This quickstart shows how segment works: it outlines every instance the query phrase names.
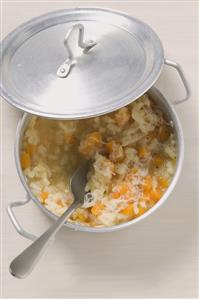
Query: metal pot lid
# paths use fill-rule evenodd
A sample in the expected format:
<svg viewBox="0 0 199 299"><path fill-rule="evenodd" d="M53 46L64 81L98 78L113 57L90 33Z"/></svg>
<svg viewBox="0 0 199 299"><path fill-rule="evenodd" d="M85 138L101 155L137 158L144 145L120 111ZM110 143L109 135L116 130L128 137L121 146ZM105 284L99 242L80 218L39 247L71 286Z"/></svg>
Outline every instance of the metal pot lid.
<svg viewBox="0 0 199 299"><path fill-rule="evenodd" d="M1 94L8 102L21 109L30 113L47 117L62 119L70 119L85 118L107 113L122 107L135 100L150 88L157 79L161 71L164 61L164 57L162 45L158 37L150 27L144 23L123 13L110 10L94 8L78 8L58 11L41 16L26 23L19 27L7 36L2 42L1 69L2 73Z"/></svg>

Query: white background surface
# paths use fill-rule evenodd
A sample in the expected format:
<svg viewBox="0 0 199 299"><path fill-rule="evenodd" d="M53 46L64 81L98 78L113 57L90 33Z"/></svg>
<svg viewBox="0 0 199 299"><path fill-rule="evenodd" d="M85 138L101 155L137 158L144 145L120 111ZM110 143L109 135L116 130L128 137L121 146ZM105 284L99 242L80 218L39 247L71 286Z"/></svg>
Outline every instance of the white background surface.
<svg viewBox="0 0 199 299"><path fill-rule="evenodd" d="M58 235L55 243L49 250L31 276L24 280L18 280L12 277L8 271L10 261L30 243L18 235L12 226L5 212L9 202L25 199L25 191L20 183L16 172L13 155L13 147L17 123L22 114L3 100L2 105L1 132L2 144L2 186L1 199L3 254L2 266L3 278L2 288L3 298L59 298L170 298L174 297L197 298L197 196L197 159L198 133L196 129L198 118L197 75L197 3L189 1L185 2L128 2L122 1L80 2L26 1L22 2L14 1L3 1L2 6L2 32L3 36L25 21L46 12L67 7L95 5L118 9L141 19L153 27L163 42L166 57L175 60L181 64L186 73L192 89L192 98L187 102L175 107L181 121L184 132L186 149L183 171L177 186L167 202L156 212L148 218L134 226L119 232L104 234L93 234L74 232L64 227ZM30 204L17 210L17 215L24 227L32 233L39 234L51 224L51 220L46 217L34 204ZM183 90L175 72L165 67L157 85L163 90L171 101L183 95Z"/></svg>

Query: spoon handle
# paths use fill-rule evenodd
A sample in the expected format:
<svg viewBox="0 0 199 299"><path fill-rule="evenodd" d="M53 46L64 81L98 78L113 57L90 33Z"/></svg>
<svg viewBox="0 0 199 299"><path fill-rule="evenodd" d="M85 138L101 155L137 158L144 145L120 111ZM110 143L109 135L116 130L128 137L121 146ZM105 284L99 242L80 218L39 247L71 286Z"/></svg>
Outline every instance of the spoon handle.
<svg viewBox="0 0 199 299"><path fill-rule="evenodd" d="M48 247L54 240L54 238L59 229L61 228L66 220L67 216L69 216L81 203L81 202L77 200L72 203L72 204L65 212L61 217L60 216L56 222L35 241L20 254L11 262L10 267L10 273L14 276L18 278L24 278L30 273L31 273L37 263Z"/></svg>

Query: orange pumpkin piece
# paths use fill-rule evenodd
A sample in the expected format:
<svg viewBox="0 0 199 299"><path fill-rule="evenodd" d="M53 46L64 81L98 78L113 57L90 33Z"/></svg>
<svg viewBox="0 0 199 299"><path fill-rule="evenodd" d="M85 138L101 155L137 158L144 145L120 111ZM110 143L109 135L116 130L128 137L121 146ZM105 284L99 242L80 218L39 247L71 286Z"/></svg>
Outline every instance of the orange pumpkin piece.
<svg viewBox="0 0 199 299"><path fill-rule="evenodd" d="M72 134L68 133L65 133L64 138L66 143L71 145L76 143L77 141L76 137Z"/></svg>
<svg viewBox="0 0 199 299"><path fill-rule="evenodd" d="M32 158L33 155L36 151L36 145L28 143L26 147L26 151Z"/></svg>
<svg viewBox="0 0 199 299"><path fill-rule="evenodd" d="M44 191L43 192L42 191L40 195L42 202L42 204L44 204L46 199L47 199L47 198L49 194L48 192Z"/></svg>
<svg viewBox="0 0 199 299"><path fill-rule="evenodd" d="M21 155L21 163L22 169L25 169L31 166L31 158L29 153L23 152Z"/></svg>
<svg viewBox="0 0 199 299"><path fill-rule="evenodd" d="M71 219L75 221L76 220L78 219L78 215L77 210L73 212L71 216Z"/></svg>
<svg viewBox="0 0 199 299"><path fill-rule="evenodd" d="M164 163L164 159L160 154L159 156L158 154L154 156L152 162L155 167L159 167Z"/></svg>
<svg viewBox="0 0 199 299"><path fill-rule="evenodd" d="M99 146L101 142L101 133L98 131L94 132L93 132L88 135L88 140L89 138L91 142L92 140L92 144L93 143L97 146Z"/></svg>
<svg viewBox="0 0 199 299"><path fill-rule="evenodd" d="M112 198L116 199L120 198L121 194L120 196L120 192L116 191L114 192L112 192L111 195Z"/></svg>
<svg viewBox="0 0 199 299"><path fill-rule="evenodd" d="M121 213L129 217L130 218L134 218L136 216L134 210L133 204L131 203L129 203L127 207L121 210L120 209L120 213Z"/></svg>
<svg viewBox="0 0 199 299"><path fill-rule="evenodd" d="M118 187L117 191L113 192L112 192L111 196L115 199L119 198L124 195L130 190L128 184L124 183L121 183Z"/></svg>
<svg viewBox="0 0 199 299"><path fill-rule="evenodd" d="M142 146L141 145L138 149L138 155L141 159L142 158L146 157L147 153L147 150Z"/></svg>
<svg viewBox="0 0 199 299"><path fill-rule="evenodd" d="M88 217L89 212L87 210L81 209L80 208L76 210L76 212L75 210L71 216L72 220L80 220L82 222L87 222L85 221L89 218Z"/></svg>
<svg viewBox="0 0 199 299"><path fill-rule="evenodd" d="M162 189L166 189L169 185L169 183L167 179L160 177L158 179L159 185Z"/></svg>
<svg viewBox="0 0 199 299"><path fill-rule="evenodd" d="M129 187L128 184L124 183L121 183L121 184L119 188L120 192L122 195L127 193L129 191Z"/></svg>
<svg viewBox="0 0 199 299"><path fill-rule="evenodd" d="M109 153L113 151L113 149L114 141L112 140L106 144L106 148Z"/></svg>
<svg viewBox="0 0 199 299"><path fill-rule="evenodd" d="M97 131L89 134L80 142L79 151L80 153L84 155L89 156L93 155L98 148L101 144L102 140L101 135L101 133Z"/></svg>
<svg viewBox="0 0 199 299"><path fill-rule="evenodd" d="M78 219L83 222L85 222L87 219L88 217L84 214L86 213L80 213L79 211L78 215Z"/></svg>
<svg viewBox="0 0 199 299"><path fill-rule="evenodd" d="M151 190L150 194L150 198L151 200L156 202L161 198L162 194L160 191L161 190Z"/></svg>
<svg viewBox="0 0 199 299"><path fill-rule="evenodd" d="M102 212L105 207L105 205L103 203L99 202L97 202L91 209L91 213L95 216L99 216Z"/></svg>
<svg viewBox="0 0 199 299"><path fill-rule="evenodd" d="M152 188L152 177L149 175L145 177L143 184L143 189L144 193L149 193Z"/></svg>
<svg viewBox="0 0 199 299"><path fill-rule="evenodd" d="M166 126L161 126L158 131L157 137L159 141L164 142L168 140L170 136L171 133L169 127L165 125Z"/></svg>

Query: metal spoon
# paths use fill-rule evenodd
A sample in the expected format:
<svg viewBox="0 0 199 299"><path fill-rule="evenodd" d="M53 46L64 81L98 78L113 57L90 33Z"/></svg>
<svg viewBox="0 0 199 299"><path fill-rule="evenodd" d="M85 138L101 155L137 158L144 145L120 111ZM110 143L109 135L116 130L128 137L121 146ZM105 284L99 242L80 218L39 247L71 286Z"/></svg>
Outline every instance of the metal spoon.
<svg viewBox="0 0 199 299"><path fill-rule="evenodd" d="M85 193L85 186L87 181L88 163L87 161L84 161L74 174L72 178L70 183L70 187L74 197L74 200L71 206L66 210L62 216L57 219L49 229L45 232L20 254L11 262L10 267L10 273L14 276L18 278L25 278L29 274L30 274L48 247L54 240L56 233L58 232L65 222L67 217L80 205L82 204Z"/></svg>

